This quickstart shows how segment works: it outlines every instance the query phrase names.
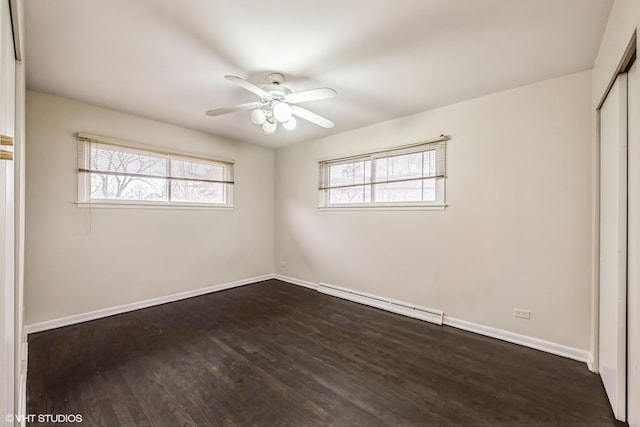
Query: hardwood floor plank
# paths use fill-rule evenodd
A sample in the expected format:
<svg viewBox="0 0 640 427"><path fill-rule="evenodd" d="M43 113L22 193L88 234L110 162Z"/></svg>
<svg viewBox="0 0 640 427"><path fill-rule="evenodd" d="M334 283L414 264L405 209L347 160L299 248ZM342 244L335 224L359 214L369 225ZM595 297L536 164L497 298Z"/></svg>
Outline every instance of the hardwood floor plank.
<svg viewBox="0 0 640 427"><path fill-rule="evenodd" d="M40 333L29 335L28 413L82 413L85 425L188 426L383 426L600 427L620 425L612 417L599 377L589 372L584 364L505 342L448 327L434 325L349 302L275 280L255 284Z"/></svg>

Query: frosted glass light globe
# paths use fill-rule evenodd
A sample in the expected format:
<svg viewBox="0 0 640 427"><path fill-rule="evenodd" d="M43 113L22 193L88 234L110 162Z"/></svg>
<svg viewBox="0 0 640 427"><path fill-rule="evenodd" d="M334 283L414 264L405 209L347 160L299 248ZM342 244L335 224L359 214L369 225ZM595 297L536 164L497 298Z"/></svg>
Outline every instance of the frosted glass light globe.
<svg viewBox="0 0 640 427"><path fill-rule="evenodd" d="M292 115L291 109L290 105L284 102L278 102L273 108L273 114L276 120L282 123L288 122Z"/></svg>
<svg viewBox="0 0 640 427"><path fill-rule="evenodd" d="M297 124L296 118L292 116L289 120L283 123L283 127L288 130L294 130Z"/></svg>
<svg viewBox="0 0 640 427"><path fill-rule="evenodd" d="M273 122L265 121L262 126L264 133L268 135L271 135L275 133L277 128L277 122Z"/></svg>
<svg viewBox="0 0 640 427"><path fill-rule="evenodd" d="M258 109L254 109L251 114L251 120L254 124L259 125L260 125L264 124L266 120L266 116L263 110L259 108Z"/></svg>

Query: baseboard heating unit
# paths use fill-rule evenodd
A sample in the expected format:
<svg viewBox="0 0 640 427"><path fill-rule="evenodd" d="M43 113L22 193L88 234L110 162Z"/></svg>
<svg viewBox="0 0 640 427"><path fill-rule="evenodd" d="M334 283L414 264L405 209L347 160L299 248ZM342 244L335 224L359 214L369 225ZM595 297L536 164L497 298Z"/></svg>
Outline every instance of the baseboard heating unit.
<svg viewBox="0 0 640 427"><path fill-rule="evenodd" d="M323 283L320 283L317 288L318 292L359 303L410 317L436 324L443 325L444 312L443 311L417 306L394 300L374 295L359 292Z"/></svg>

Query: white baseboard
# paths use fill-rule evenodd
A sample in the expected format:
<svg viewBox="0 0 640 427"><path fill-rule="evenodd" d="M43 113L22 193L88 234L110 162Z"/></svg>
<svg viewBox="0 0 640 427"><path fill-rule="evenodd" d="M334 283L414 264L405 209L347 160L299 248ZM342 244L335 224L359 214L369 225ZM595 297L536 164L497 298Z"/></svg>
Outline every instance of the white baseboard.
<svg viewBox="0 0 640 427"><path fill-rule="evenodd" d="M517 344L574 360L580 361L588 364L591 357L590 352L548 341L500 329L495 328L450 317L444 315L444 324L450 326L482 335Z"/></svg>
<svg viewBox="0 0 640 427"><path fill-rule="evenodd" d="M591 352L540 339L512 332L454 318L445 315L441 311L417 306L410 304L349 289L321 283L317 284L303 280L276 274L274 278L293 284L313 289L331 295L346 299L398 314L438 324L442 324L520 345L585 363L591 369L593 362ZM418 310L425 310L425 315Z"/></svg>
<svg viewBox="0 0 640 427"><path fill-rule="evenodd" d="M318 290L318 284L311 282L283 275L277 274L273 274L273 278L289 283L298 285L304 287L309 288L314 290Z"/></svg>
<svg viewBox="0 0 640 427"><path fill-rule="evenodd" d="M316 283L278 274L264 275L175 294L98 310L32 324L25 326L25 333L29 334L110 316L166 303L246 285L275 278L282 281L318 291L327 294L402 315L441 325L446 325L535 349L586 363L592 370L593 360L590 352L536 338L446 316L442 311L418 306L411 304L350 289L322 283Z"/></svg>
<svg viewBox="0 0 640 427"><path fill-rule="evenodd" d="M275 278L273 274L264 275L240 280L174 294L126 304L74 315L42 322L31 324L25 326L25 333L29 334L57 328L110 316L175 301L246 285Z"/></svg>

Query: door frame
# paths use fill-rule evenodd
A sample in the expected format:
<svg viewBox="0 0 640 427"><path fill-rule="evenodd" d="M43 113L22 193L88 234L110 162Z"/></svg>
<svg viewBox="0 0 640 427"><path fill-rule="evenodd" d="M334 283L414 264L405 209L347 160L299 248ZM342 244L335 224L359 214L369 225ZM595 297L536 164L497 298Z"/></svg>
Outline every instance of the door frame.
<svg viewBox="0 0 640 427"><path fill-rule="evenodd" d="M636 57L637 47L637 30L634 31L614 72L610 77L610 81L595 108L595 133L592 143L592 228L592 265L591 278L592 290L591 355L592 359L588 365L590 370L595 373L599 373L599 335L600 313L599 309L600 299L600 226L600 146L601 119L600 111L603 104L615 82L618 75L625 72L630 66Z"/></svg>
<svg viewBox="0 0 640 427"><path fill-rule="evenodd" d="M6 412L15 415L25 415L26 377L26 347L21 344L25 338L24 325L24 220L25 204L24 200L25 184L25 98L26 94L24 62L22 61L24 48L23 43L24 14L23 7L23 0L2 0L0 17L4 19L7 13L10 24L10 35L3 34L0 36L10 38L13 46L14 65L13 99L6 100L11 104L14 111L13 118L13 160L1 160L12 162L13 172L12 200L14 205L11 214L13 218L11 230L12 238L10 245L13 254L11 262L6 262L5 269L12 269L12 279L9 284L4 280L2 292L11 297L10 301L6 301L6 310L2 313L5 329L3 333L12 336L11 351L5 353L8 359L2 370L6 370L1 386L3 390L2 397ZM10 285L10 290L4 289Z"/></svg>

